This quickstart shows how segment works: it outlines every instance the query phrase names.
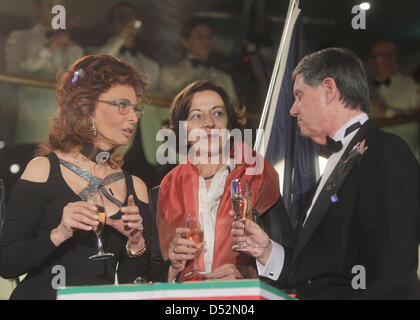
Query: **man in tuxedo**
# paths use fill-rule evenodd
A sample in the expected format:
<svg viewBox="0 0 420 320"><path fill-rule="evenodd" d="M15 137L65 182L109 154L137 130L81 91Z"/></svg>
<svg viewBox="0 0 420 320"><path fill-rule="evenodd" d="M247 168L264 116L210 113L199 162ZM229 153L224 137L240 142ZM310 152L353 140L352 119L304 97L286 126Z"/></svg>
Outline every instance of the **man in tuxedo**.
<svg viewBox="0 0 420 320"><path fill-rule="evenodd" d="M330 48L307 55L294 70L294 89L295 101L290 111L291 116L296 117L302 134L329 149L331 153L323 175L315 188L297 226L295 248L288 249L269 239L265 232L251 221L247 221L244 228L240 222L233 222L232 234L235 243L241 241L244 234L249 241L259 244L259 248L248 248L247 252L258 260L259 275L269 279L284 287L294 288L299 299L365 299L411 298L416 294L418 254L420 199L419 166L407 144L397 136L381 131L372 123L367 114L369 97L367 77L362 63L356 55L347 49Z"/></svg>

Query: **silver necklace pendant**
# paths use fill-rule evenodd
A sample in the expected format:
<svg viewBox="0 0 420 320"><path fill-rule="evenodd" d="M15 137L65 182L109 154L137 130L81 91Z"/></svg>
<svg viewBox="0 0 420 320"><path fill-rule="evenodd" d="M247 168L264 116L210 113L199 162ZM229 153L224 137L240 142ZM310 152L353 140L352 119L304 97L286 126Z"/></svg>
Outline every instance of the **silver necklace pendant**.
<svg viewBox="0 0 420 320"><path fill-rule="evenodd" d="M113 150L106 151L99 148L96 148L96 154L94 154L95 148L92 144L87 144L80 152L87 158L92 161L94 161L98 164L105 164L110 158L111 154Z"/></svg>
<svg viewBox="0 0 420 320"><path fill-rule="evenodd" d="M110 157L110 153L106 151L102 151L98 153L97 154L95 160L97 164L104 164L108 161Z"/></svg>

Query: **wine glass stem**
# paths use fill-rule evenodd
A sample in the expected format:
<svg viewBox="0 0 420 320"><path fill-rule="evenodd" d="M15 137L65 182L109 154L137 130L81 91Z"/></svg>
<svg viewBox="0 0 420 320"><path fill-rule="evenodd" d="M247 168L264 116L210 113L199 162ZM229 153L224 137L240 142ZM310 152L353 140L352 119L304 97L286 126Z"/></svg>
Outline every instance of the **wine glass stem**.
<svg viewBox="0 0 420 320"><path fill-rule="evenodd" d="M198 265L198 254L196 254L194 258L194 272L197 273L198 273L199 270Z"/></svg>
<svg viewBox="0 0 420 320"><path fill-rule="evenodd" d="M100 234L97 234L97 239L98 249L100 253L104 253L103 248L103 247L101 239Z"/></svg>
<svg viewBox="0 0 420 320"><path fill-rule="evenodd" d="M242 241L244 245L246 243L246 241L245 232L242 238ZM240 220L243 225L243 229L245 229L245 226L246 220L242 219L243 220Z"/></svg>

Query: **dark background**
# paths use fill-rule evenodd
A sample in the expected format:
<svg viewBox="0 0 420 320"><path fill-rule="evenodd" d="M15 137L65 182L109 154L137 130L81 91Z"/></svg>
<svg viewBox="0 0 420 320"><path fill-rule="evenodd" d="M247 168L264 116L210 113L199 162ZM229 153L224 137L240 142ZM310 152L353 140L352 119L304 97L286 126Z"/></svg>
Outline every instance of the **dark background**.
<svg viewBox="0 0 420 320"><path fill-rule="evenodd" d="M247 40L259 44L266 57L274 58L280 39L289 1L285 0L139 0L131 2L137 6L139 17L144 22L141 37L142 48L145 52L163 65L172 63L181 57L182 52L179 43L179 31L183 21L192 15L205 17L214 29L217 51L232 58L241 51L242 41ZM363 1L347 0L301 0L300 5L304 19L308 50L313 51L329 43L336 43L344 45L354 50L363 58L367 57L370 46L375 39L390 39L396 42L400 50L403 66L407 67L420 61L420 21L419 17L420 1L410 0L370 0L371 8L366 14L366 30L353 30L351 26L352 15L351 8ZM104 41L101 37L107 12L111 6L120 1L114 0L68 0L67 9L69 21L77 17L77 26L72 32L73 38L83 45L93 45ZM5 39L12 30L29 28L33 25L32 0L0 0L0 38ZM246 13L246 7L249 3L251 7L250 13Z"/></svg>

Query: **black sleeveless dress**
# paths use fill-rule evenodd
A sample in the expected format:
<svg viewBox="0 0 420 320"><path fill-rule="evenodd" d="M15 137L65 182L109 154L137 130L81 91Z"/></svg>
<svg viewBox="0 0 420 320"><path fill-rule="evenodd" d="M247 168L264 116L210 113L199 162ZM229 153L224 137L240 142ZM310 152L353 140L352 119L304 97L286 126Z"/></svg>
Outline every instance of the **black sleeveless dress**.
<svg viewBox="0 0 420 320"><path fill-rule="evenodd" d="M50 234L61 222L63 208L70 202L76 202L82 200L66 183L61 173L59 160L55 153L51 153L45 156L50 160L50 174L46 183L38 183L21 180L17 182L12 191L8 204L5 221L0 237L0 276L7 278L13 278L27 273L26 277L16 288L11 295L10 299L56 299L56 283L67 286L96 285L105 285L114 284L116 271L119 283L132 283L137 277L148 278L149 268L149 250L142 256L135 258L128 257L125 246L128 239L114 228L106 225L101 235L104 251L114 253L114 257L108 260L96 261L90 261L89 257L97 253L96 237L94 232L77 230L72 237L57 247L51 241ZM150 249L151 231L151 222L149 206L137 198L134 189L132 177L124 172L127 190L127 198L131 193L143 219L144 235L146 242L146 247ZM119 212L109 219L120 219L123 213ZM126 199L123 206L128 205Z"/></svg>

